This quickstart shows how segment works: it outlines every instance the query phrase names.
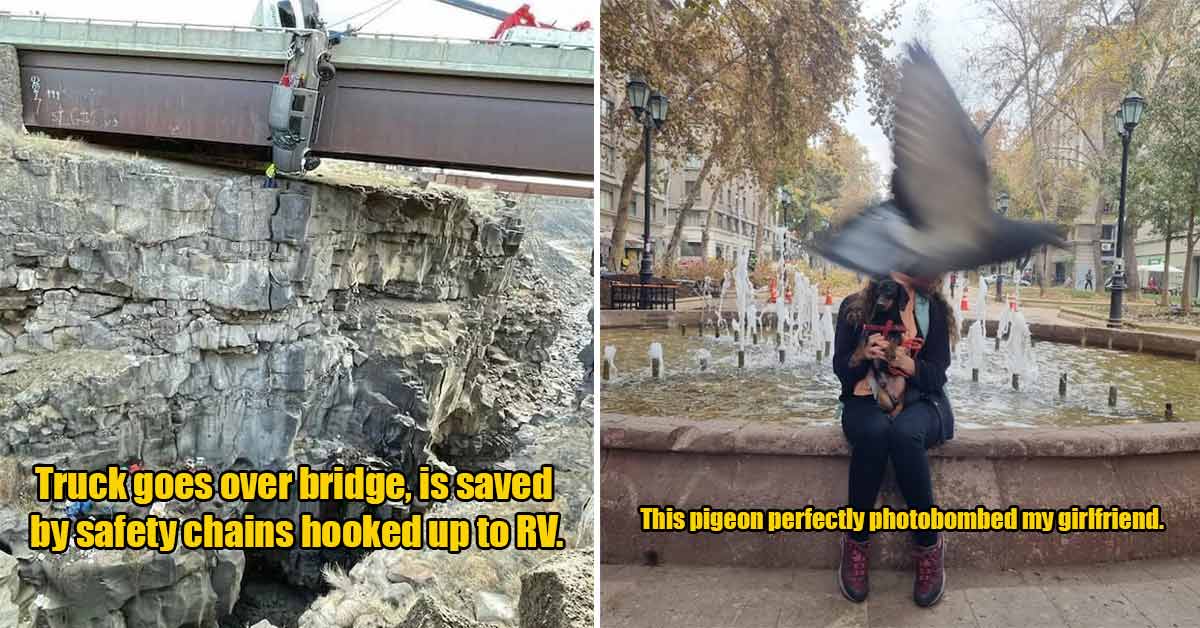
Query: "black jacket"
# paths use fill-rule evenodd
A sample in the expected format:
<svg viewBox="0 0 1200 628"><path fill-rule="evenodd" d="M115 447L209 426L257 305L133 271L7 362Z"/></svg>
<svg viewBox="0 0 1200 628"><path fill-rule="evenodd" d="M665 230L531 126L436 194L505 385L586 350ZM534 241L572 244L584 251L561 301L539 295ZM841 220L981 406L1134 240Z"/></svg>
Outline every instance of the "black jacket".
<svg viewBox="0 0 1200 628"><path fill-rule="evenodd" d="M951 359L951 352L946 309L931 299L929 311L929 330L918 330L918 335L923 338L924 344L916 356L916 372L908 378L905 396L905 405L920 400L928 400L938 412L942 429L940 442L953 438L954 419L951 407L944 391ZM852 396L855 385L868 375L870 365L867 360L854 367L850 367L850 360L859 345L862 323L854 324L847 321L847 307L852 297L843 300L837 316L833 362L834 371L841 383L840 400L844 401Z"/></svg>

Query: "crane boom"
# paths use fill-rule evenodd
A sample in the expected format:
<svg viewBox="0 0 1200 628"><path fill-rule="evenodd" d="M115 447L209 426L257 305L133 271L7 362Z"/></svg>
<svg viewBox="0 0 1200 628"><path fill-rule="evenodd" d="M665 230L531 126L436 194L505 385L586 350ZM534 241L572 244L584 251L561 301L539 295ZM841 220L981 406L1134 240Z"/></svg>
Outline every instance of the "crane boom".
<svg viewBox="0 0 1200 628"><path fill-rule="evenodd" d="M504 21L510 16L510 12L499 9L469 0L437 0L440 2L500 21Z"/></svg>

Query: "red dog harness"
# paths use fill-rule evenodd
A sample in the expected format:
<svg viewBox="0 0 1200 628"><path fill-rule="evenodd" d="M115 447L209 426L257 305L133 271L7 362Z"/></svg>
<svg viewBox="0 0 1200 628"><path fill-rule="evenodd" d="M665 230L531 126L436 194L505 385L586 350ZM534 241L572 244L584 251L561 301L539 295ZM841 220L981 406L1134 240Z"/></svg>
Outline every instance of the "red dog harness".
<svg viewBox="0 0 1200 628"><path fill-rule="evenodd" d="M883 325L879 325L863 324L863 330L869 332L879 332L886 337L892 333L905 334L905 327L901 324L897 324L893 321L889 320ZM911 357L915 357L923 345L923 340L919 337L912 337L914 338L904 340L900 345L910 350Z"/></svg>

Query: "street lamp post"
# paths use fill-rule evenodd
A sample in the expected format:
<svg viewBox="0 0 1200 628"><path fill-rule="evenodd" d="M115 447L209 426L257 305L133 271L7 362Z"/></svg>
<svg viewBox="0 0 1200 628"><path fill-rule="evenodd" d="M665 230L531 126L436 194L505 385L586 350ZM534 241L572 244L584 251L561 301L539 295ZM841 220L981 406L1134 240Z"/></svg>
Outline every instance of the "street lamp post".
<svg viewBox="0 0 1200 628"><path fill-rule="evenodd" d="M996 284L996 295L997 302L1003 304L1003 261L997 265L998 270L995 274ZM997 198L997 205L999 212L1002 216L1006 216L1009 209L1010 198L1008 192L1001 192Z"/></svg>
<svg viewBox="0 0 1200 628"><path fill-rule="evenodd" d="M668 107L668 98L650 88L641 77L631 77L627 84L627 97L635 118L643 127L644 161L645 174L644 185L644 209L643 250L639 276L641 285L639 299L639 309L650 309L650 302L648 285L652 278L652 265L653 245L651 239L651 222L652 200L651 180L652 162L652 131L660 128L665 123Z"/></svg>
<svg viewBox="0 0 1200 628"><path fill-rule="evenodd" d="M1125 216L1125 205L1129 147L1133 131L1140 121L1145 103L1143 98L1135 92L1130 92L1122 102L1121 106L1113 115L1122 143L1122 154L1116 246L1115 247L1109 317L1107 324L1108 328L1120 328L1122 324L1122 309L1123 293L1126 287L1126 283L1123 254L1123 236Z"/></svg>

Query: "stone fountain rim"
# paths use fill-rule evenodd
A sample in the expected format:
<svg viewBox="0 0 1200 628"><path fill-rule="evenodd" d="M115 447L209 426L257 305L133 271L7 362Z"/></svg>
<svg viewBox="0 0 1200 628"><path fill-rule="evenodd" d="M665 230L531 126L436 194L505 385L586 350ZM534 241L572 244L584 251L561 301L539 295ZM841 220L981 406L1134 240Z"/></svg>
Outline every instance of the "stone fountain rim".
<svg viewBox="0 0 1200 628"><path fill-rule="evenodd" d="M636 416L601 412L601 445L603 449L695 454L760 455L846 457L851 453L839 426L796 426L741 420L696 420L685 417ZM957 431L954 439L929 451L933 457L1002 459L1021 458L1095 458L1200 452L1200 422L1171 422L1062 428L1056 427L975 429Z"/></svg>

